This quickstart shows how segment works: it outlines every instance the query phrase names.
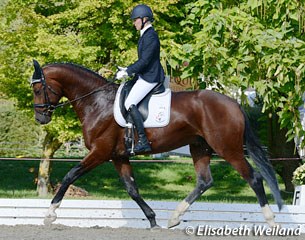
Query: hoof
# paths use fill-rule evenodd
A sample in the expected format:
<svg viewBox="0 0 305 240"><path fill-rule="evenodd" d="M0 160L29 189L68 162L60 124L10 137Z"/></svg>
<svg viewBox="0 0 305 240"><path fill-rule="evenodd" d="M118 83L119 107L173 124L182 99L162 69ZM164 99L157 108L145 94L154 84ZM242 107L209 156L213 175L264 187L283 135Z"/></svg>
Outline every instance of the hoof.
<svg viewBox="0 0 305 240"><path fill-rule="evenodd" d="M278 226L277 225L274 221L273 219L271 220L266 220L266 221L269 226L269 227L273 228Z"/></svg>
<svg viewBox="0 0 305 240"><path fill-rule="evenodd" d="M44 224L47 225L51 225L57 218L56 214L54 215L47 215L44 220Z"/></svg>
<svg viewBox="0 0 305 240"><path fill-rule="evenodd" d="M150 231L154 232L155 231L161 230L162 228L158 225L154 225L156 226L151 227Z"/></svg>
<svg viewBox="0 0 305 240"><path fill-rule="evenodd" d="M185 200L183 200L176 208L174 212L172 214L168 222L168 228L171 228L176 226L180 224L180 216L182 216L189 207L191 205Z"/></svg>
<svg viewBox="0 0 305 240"><path fill-rule="evenodd" d="M270 228L274 228L281 229L282 228L281 224L277 223L276 223L273 221L272 223L266 222L268 223Z"/></svg>
<svg viewBox="0 0 305 240"><path fill-rule="evenodd" d="M168 224L168 228L172 228L180 224L180 222L179 218L171 218L170 220L169 218Z"/></svg>

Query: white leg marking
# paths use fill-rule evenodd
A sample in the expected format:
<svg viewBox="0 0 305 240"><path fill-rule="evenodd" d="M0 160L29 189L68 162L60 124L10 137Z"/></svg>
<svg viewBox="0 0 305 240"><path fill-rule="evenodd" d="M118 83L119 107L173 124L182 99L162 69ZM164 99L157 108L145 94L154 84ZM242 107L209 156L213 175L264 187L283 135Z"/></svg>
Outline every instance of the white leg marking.
<svg viewBox="0 0 305 240"><path fill-rule="evenodd" d="M170 228L180 224L180 220L179 217L183 215L188 208L189 208L190 204L183 200L176 208L174 212L172 214L168 222L168 228Z"/></svg>
<svg viewBox="0 0 305 240"><path fill-rule="evenodd" d="M48 210L48 211L45 216L44 223L45 225L49 225L57 219L57 214L55 212L56 209L59 208L59 207L61 203L61 201L55 204L51 204Z"/></svg>
<svg viewBox="0 0 305 240"><path fill-rule="evenodd" d="M275 227L276 225L276 224L274 220L274 216L275 218L274 214L268 204L266 204L266 205L262 207L262 212L264 216L266 221L269 225L271 227Z"/></svg>

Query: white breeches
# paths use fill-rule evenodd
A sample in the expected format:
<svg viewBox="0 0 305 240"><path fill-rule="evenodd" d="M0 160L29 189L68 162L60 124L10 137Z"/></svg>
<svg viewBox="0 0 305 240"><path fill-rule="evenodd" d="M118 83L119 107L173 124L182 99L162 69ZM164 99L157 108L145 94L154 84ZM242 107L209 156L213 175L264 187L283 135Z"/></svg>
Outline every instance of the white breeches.
<svg viewBox="0 0 305 240"><path fill-rule="evenodd" d="M146 81L139 77L139 78L134 85L131 90L126 100L124 105L127 111L129 109L131 105L135 105L135 106L159 83L150 83Z"/></svg>

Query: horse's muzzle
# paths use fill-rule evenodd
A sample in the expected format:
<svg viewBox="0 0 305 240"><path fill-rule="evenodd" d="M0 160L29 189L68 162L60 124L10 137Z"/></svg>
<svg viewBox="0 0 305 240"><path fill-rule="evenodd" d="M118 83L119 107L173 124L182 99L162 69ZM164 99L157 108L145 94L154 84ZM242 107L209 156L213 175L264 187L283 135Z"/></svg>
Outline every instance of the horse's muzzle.
<svg viewBox="0 0 305 240"><path fill-rule="evenodd" d="M39 112L35 112L35 120L39 123L43 125L49 123L51 120L51 115L47 113L46 115L45 113L43 114Z"/></svg>

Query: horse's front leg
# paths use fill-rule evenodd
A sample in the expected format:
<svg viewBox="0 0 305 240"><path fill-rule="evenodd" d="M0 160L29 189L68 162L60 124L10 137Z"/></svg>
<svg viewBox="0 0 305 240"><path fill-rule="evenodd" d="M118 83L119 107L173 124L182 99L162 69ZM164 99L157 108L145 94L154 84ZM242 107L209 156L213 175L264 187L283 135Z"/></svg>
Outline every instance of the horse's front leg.
<svg viewBox="0 0 305 240"><path fill-rule="evenodd" d="M156 222L155 218L155 214L154 212L143 199L140 195L134 179L131 166L128 158L121 158L119 159L113 159L113 162L125 186L127 191L130 196L139 206L142 210L146 217L149 221L152 229L156 228L160 228L159 227Z"/></svg>
<svg viewBox="0 0 305 240"><path fill-rule="evenodd" d="M57 217L56 210L60 205L65 193L70 185L84 173L84 168L82 164L81 163L71 169L65 176L62 181L61 187L60 188L54 198L52 199L51 204L46 215L44 220L44 224L50 224L55 221Z"/></svg>
<svg viewBox="0 0 305 240"><path fill-rule="evenodd" d="M90 154L86 156L83 161L71 169L65 176L62 181L61 187L60 188L53 199L52 198L51 204L49 208L44 220L44 224L48 225L55 221L57 218L56 210L60 205L63 198L66 192L70 185L74 182L85 173L89 171L104 161L99 158L96 157L94 153L88 153Z"/></svg>

